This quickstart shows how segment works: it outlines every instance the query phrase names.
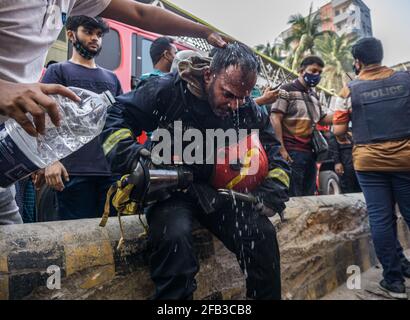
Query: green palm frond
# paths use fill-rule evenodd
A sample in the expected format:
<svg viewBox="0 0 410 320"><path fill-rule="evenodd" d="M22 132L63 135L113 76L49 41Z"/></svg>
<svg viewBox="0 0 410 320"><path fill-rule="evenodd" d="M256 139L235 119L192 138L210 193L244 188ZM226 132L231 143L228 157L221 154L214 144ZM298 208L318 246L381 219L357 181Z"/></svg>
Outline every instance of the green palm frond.
<svg viewBox="0 0 410 320"><path fill-rule="evenodd" d="M323 80L322 85L330 89L340 90L345 85L349 79L346 73L350 72L353 61L351 54L351 49L357 38L356 36L344 35L339 36L333 32L328 32L323 34L315 40L315 51L324 59L326 66L323 75Z"/></svg>

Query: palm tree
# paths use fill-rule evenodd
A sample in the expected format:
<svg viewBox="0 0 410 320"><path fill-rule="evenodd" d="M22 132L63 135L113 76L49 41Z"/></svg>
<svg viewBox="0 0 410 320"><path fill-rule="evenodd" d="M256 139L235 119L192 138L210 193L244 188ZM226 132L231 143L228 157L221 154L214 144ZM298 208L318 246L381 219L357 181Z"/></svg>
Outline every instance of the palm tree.
<svg viewBox="0 0 410 320"><path fill-rule="evenodd" d="M326 65L323 75L323 79L321 83L324 87L331 89L340 90L349 80L347 73L352 71L353 59L351 55L351 49L357 38L356 36L344 34L339 36L335 33L328 33L318 37L315 41L315 49L317 52L323 59Z"/></svg>
<svg viewBox="0 0 410 320"><path fill-rule="evenodd" d="M322 23L319 12L313 13L313 2L310 7L309 14L307 17L303 17L301 14L297 14L290 16L288 23L292 25L292 35L286 40L285 45L288 46L293 43L297 44L296 45L293 56L288 61L289 65L293 70L297 69L299 64L303 58L307 54L313 54L314 43L316 38L322 34L319 30L319 28Z"/></svg>
<svg viewBox="0 0 410 320"><path fill-rule="evenodd" d="M258 45L254 48L258 51L278 62L283 62L284 58L282 54L283 48L283 46L279 44L275 44L271 45L272 44L268 43L265 45Z"/></svg>

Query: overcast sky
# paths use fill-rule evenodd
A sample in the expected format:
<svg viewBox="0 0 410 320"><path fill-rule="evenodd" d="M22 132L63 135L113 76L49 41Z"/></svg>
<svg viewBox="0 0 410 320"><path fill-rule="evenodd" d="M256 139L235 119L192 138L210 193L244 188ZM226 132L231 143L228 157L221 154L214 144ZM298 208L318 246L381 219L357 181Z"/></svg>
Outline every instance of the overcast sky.
<svg viewBox="0 0 410 320"><path fill-rule="evenodd" d="M311 1L306 0L183 0L170 0L175 4L201 18L218 28L251 46L273 41L279 33L288 27L287 22L290 15L296 13L308 14ZM410 0L364 0L371 10L374 36L382 40L385 47L385 65L392 65L410 60ZM318 8L322 5L329 2L329 0L313 0L314 8Z"/></svg>

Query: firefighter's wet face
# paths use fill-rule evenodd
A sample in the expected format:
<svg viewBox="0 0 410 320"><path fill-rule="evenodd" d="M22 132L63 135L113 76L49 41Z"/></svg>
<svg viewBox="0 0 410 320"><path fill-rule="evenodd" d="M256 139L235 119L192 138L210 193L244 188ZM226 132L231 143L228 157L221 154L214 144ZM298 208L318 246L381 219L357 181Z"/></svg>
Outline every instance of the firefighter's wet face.
<svg viewBox="0 0 410 320"><path fill-rule="evenodd" d="M209 70L205 74L205 80L208 97L208 101L214 113L218 116L224 118L244 104L247 97L249 97L252 90L256 83L257 76L256 72L246 73L241 70L240 66L229 66L227 69L223 70L218 74L212 74Z"/></svg>

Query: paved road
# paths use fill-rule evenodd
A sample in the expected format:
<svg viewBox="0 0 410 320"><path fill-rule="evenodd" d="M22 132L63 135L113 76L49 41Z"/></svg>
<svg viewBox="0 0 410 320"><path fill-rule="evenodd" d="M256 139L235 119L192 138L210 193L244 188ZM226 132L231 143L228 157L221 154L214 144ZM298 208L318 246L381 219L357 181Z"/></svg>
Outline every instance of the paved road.
<svg viewBox="0 0 410 320"><path fill-rule="evenodd" d="M382 270L380 265L375 267L362 274L361 283L361 290L352 290L348 289L346 284L340 287L331 293L322 298L321 300L390 300L391 298L378 288L378 284L382 278ZM409 298L410 296L410 279L406 279L406 285ZM410 251L407 251L405 256L410 257Z"/></svg>

